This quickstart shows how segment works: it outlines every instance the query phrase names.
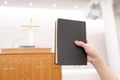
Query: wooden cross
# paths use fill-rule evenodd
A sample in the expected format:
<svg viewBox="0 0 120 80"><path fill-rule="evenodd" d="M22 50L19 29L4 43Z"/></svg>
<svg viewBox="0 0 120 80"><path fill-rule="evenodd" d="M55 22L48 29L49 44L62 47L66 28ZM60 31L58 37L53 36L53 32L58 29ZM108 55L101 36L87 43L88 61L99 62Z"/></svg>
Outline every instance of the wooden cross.
<svg viewBox="0 0 120 80"><path fill-rule="evenodd" d="M34 44L34 29L37 29L41 26L34 25L32 22L32 17L30 20L30 24L28 25L24 25L21 27L25 27L29 28L29 37L28 42L29 46L33 46Z"/></svg>

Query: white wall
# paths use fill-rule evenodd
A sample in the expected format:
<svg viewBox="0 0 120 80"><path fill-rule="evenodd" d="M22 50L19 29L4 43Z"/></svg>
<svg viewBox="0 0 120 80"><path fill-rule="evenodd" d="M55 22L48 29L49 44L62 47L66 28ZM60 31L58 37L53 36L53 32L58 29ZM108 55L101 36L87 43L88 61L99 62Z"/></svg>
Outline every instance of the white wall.
<svg viewBox="0 0 120 80"><path fill-rule="evenodd" d="M106 49L105 42L103 21L101 19L97 20L87 20L82 17L83 13L82 11L76 11L78 10L73 11L63 10L52 10L48 9L42 10L44 9L38 9L16 8L0 7L0 44L0 48L15 48L19 46L19 45L26 44L24 45L28 44L28 30L22 28L22 25L29 24L31 16L33 19L33 23L40 26L40 29L34 31L34 40L35 38L34 44L38 47L51 47L54 52L54 34L55 22L57 19L58 18L63 18L77 20L82 20L86 21L87 29L87 38L92 40L92 41L94 44L99 50L101 54L107 62ZM87 73L79 73L84 69L93 69L92 65L89 64L88 66L82 66L77 68L74 66L63 66L63 80L76 80L72 77L76 77L76 79L77 80L96 80L99 78L96 79L96 75L97 75L95 71L91 71ZM68 74L69 70L71 73ZM76 74L73 74L74 73ZM72 76L73 75L75 76Z"/></svg>
<svg viewBox="0 0 120 80"><path fill-rule="evenodd" d="M77 70L65 70L61 71L63 72L63 80L100 80L100 79L97 73L94 69L83 69L79 70L75 71Z"/></svg>

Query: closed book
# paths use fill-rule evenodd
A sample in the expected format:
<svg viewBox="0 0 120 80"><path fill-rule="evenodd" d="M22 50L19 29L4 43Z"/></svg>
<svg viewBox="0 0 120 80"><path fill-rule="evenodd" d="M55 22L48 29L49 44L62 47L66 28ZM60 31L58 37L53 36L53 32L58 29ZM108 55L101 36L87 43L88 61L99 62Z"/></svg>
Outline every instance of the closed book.
<svg viewBox="0 0 120 80"><path fill-rule="evenodd" d="M86 23L87 22L83 21L72 20L59 18L56 22L55 31L55 64L62 65L87 65L87 54L86 54L84 49L81 47L76 46L74 42L76 40L82 41L86 43Z"/></svg>

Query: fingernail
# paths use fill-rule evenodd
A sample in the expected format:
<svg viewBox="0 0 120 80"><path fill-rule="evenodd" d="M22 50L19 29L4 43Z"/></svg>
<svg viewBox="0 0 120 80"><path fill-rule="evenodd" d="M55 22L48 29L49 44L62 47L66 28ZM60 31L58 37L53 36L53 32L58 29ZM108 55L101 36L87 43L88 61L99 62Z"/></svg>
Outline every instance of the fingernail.
<svg viewBox="0 0 120 80"><path fill-rule="evenodd" d="M79 43L79 41L77 40L75 40L75 43Z"/></svg>
<svg viewBox="0 0 120 80"><path fill-rule="evenodd" d="M77 41L79 40L74 40Z"/></svg>

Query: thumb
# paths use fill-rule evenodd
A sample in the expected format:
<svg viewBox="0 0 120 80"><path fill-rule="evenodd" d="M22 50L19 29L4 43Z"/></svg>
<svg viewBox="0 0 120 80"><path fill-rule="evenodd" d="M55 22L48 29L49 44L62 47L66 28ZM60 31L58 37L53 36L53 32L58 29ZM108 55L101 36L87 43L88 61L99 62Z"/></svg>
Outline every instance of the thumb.
<svg viewBox="0 0 120 80"><path fill-rule="evenodd" d="M76 40L75 39L75 44L78 46L85 48L87 46L84 42Z"/></svg>

